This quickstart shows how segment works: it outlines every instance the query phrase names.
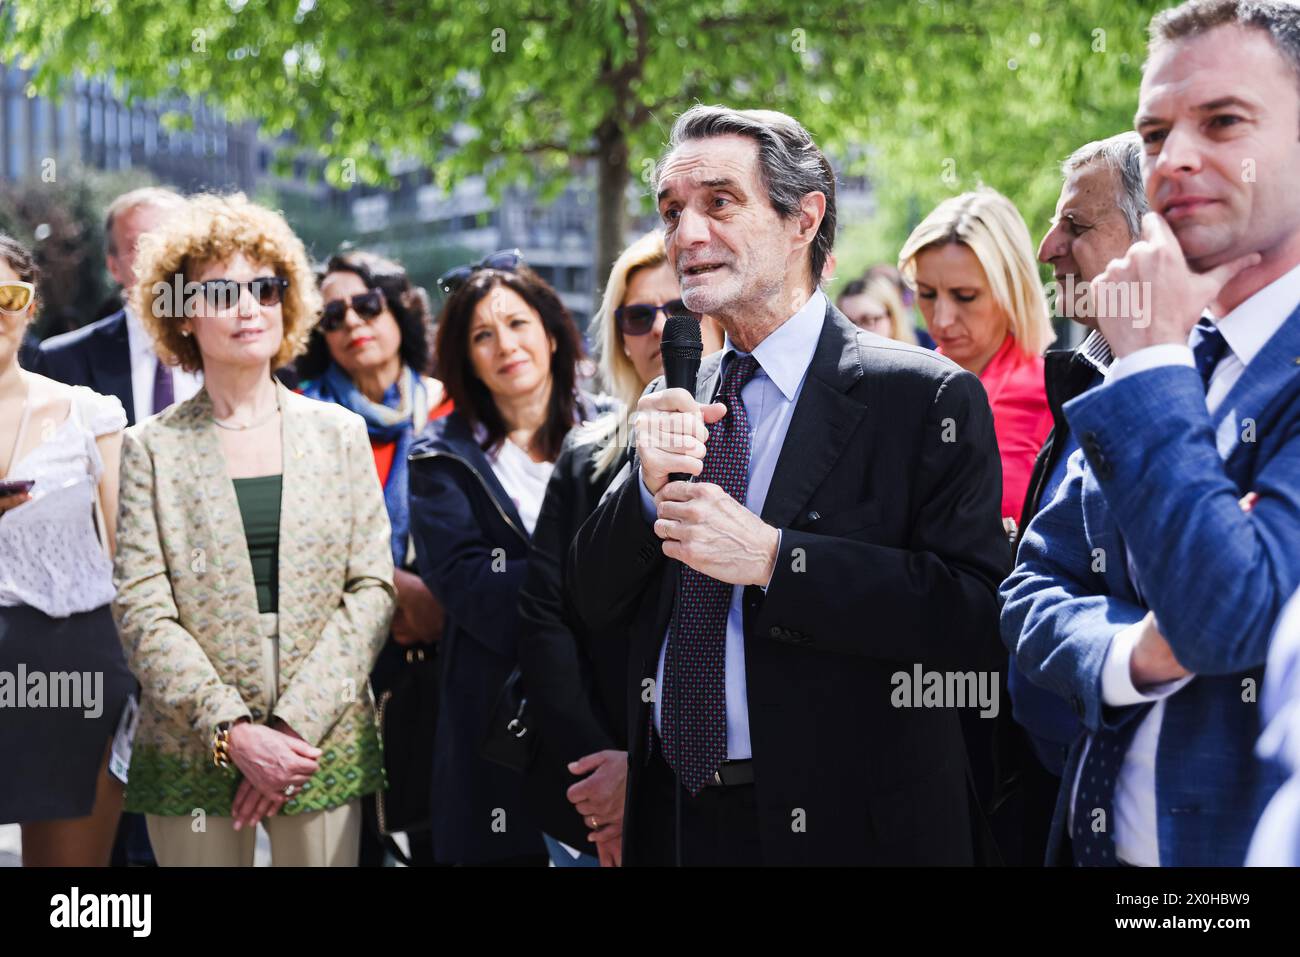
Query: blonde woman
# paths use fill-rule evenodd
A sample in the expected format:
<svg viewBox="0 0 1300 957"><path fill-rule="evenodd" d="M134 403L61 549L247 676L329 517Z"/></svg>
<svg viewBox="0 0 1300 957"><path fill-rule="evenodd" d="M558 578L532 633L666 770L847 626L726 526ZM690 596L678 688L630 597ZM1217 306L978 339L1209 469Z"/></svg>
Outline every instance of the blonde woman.
<svg viewBox="0 0 1300 957"><path fill-rule="evenodd" d="M1022 217L1009 199L992 189L983 188L945 200L913 231L900 252L899 267L908 283L915 289L925 322L941 353L980 377L990 399L1003 471L1002 516L1013 523L1020 514L1035 459L1053 424L1045 390L1042 353L1055 337L1035 262L1034 247Z"/></svg>
<svg viewBox="0 0 1300 957"><path fill-rule="evenodd" d="M390 529L363 419L341 407L293 394L270 374L304 349L320 303L303 247L280 215L236 196L197 196L159 231L141 240L133 302L164 361L204 374L204 388L192 398L127 430L124 442L114 612L130 664L143 686L140 719L129 772L127 808L143 814L160 865L252 865L256 822L265 821L276 865L354 865L359 851L360 798L382 787L381 757L366 680L393 616L394 594ZM200 810L206 827L193 826Z"/></svg>
<svg viewBox="0 0 1300 957"><path fill-rule="evenodd" d="M566 597L564 563L569 542L609 487L621 480L628 454L623 428L627 413L653 378L663 373L659 345L667 315L685 311L675 271L666 259L662 235L652 231L633 243L615 262L590 330L598 346L602 377L620 404L617 410L576 431L556 464L536 526L520 606L525 628L519 640L520 664L539 736L539 750L525 779L525 796L542 826L552 861L558 866L615 866L620 863L621 820L626 777L625 634L591 634L576 617ZM722 332L711 318L701 317L705 355L722 348Z"/></svg>
<svg viewBox="0 0 1300 957"><path fill-rule="evenodd" d="M915 345L917 339L906 309L894 282L885 275L869 273L863 277L852 281L846 285L837 298L836 305L847 318L859 327L884 337Z"/></svg>

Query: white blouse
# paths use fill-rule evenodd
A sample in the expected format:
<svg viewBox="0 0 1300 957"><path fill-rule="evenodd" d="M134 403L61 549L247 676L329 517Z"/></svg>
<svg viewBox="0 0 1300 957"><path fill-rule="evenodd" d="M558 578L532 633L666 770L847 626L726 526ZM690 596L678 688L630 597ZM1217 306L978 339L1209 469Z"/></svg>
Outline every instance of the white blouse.
<svg viewBox="0 0 1300 957"><path fill-rule="evenodd" d="M104 466L95 438L124 429L127 417L119 400L79 386L74 388L69 415L50 436L13 464L5 480L36 480L28 501L0 515L0 606L29 606L58 619L101 607L113 600L112 564L95 528L94 503Z"/></svg>
<svg viewBox="0 0 1300 957"><path fill-rule="evenodd" d="M553 462L534 462L526 452L507 438L503 440L498 450L488 456L495 475L512 500L529 535L533 534L536 522L554 466Z"/></svg>

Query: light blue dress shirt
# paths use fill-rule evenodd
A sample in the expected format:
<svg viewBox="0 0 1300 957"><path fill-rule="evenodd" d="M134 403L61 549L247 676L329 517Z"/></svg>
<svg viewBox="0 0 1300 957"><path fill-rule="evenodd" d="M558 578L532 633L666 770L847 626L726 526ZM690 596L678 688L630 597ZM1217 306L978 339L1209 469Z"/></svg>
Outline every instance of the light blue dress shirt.
<svg viewBox="0 0 1300 957"><path fill-rule="evenodd" d="M801 309L763 340L752 352L760 367L741 391L751 433L746 507L757 516L761 514L787 431L821 332L827 306L825 294L818 288ZM752 758L747 702L742 598L744 587L735 585L727 617L725 655L725 683L727 756L729 760L743 760ZM640 482L643 511L651 523L657 518L655 504L642 478ZM721 368L722 374L739 353L727 336ZM667 632L659 655L655 688L662 688L667 640ZM655 694L655 726L659 729L662 695Z"/></svg>

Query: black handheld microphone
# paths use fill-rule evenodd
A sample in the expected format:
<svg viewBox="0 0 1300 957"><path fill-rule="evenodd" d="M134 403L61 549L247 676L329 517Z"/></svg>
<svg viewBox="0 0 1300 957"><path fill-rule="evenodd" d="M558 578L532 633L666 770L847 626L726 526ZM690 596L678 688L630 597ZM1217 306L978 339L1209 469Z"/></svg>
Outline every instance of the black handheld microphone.
<svg viewBox="0 0 1300 957"><path fill-rule="evenodd" d="M702 339L699 320L692 315L674 315L667 318L661 342L661 353L667 388L684 388L693 395L702 356ZM674 473L669 476L670 481L689 481L691 476L685 473Z"/></svg>
<svg viewBox="0 0 1300 957"><path fill-rule="evenodd" d="M702 356L702 338L699 320L691 315L672 315L667 319L661 342L661 352L667 388L684 388L693 395ZM676 866L682 866L683 851L681 794L683 789L680 779L680 774L676 774L674 836ZM681 577L677 574L670 633L678 633L681 599ZM674 696L674 724L680 728L680 692ZM691 476L685 473L669 474L670 481L689 481ZM670 640L670 653L677 653ZM674 677L679 682L678 673L674 669Z"/></svg>

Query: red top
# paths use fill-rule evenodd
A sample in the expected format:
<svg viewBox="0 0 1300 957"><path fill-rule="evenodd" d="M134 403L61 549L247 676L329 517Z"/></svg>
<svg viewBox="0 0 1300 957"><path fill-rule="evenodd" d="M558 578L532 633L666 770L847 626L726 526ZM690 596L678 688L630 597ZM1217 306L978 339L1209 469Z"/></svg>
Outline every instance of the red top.
<svg viewBox="0 0 1300 957"><path fill-rule="evenodd" d="M382 486L386 486L394 458L397 443L393 441L378 443L372 437L371 444L377 472ZM451 413L453 406L452 400L448 397L438 406L430 411L428 421L433 421Z"/></svg>
<svg viewBox="0 0 1300 957"><path fill-rule="evenodd" d="M1002 516L1019 519L1037 455L1054 424L1046 396L1043 357L1027 357L1019 348L1013 337L1009 335L979 376L988 396L992 412L1003 472Z"/></svg>

